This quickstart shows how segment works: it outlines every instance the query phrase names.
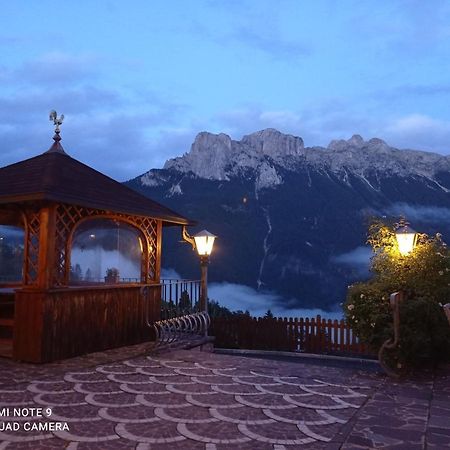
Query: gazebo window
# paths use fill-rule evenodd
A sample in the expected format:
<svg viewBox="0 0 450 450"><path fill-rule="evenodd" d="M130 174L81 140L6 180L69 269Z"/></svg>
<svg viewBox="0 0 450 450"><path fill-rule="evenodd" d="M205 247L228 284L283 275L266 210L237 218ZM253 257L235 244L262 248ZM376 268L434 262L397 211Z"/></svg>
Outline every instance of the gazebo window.
<svg viewBox="0 0 450 450"><path fill-rule="evenodd" d="M109 219L90 219L81 223L76 229L73 236L70 257L70 284L123 283L135 283L141 281L141 268L143 263L144 245L143 237L139 230L125 222Z"/></svg>
<svg viewBox="0 0 450 450"><path fill-rule="evenodd" d="M17 282L22 282L23 276L24 242L24 228L13 226L0 225L0 283Z"/></svg>

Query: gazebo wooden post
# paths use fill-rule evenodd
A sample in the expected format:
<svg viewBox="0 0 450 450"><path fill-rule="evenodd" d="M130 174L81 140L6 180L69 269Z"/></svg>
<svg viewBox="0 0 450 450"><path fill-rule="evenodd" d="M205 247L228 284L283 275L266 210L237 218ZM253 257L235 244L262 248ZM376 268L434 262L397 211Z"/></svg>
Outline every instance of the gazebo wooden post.
<svg viewBox="0 0 450 450"><path fill-rule="evenodd" d="M39 288L45 289L52 288L54 268L56 263L55 258L56 225L56 206L52 205L41 209L40 214L39 252L38 261L38 271L37 284Z"/></svg>
<svg viewBox="0 0 450 450"><path fill-rule="evenodd" d="M158 221L157 226L156 253L157 251L156 257L155 274L155 278L160 281L161 264L162 242L162 221Z"/></svg>

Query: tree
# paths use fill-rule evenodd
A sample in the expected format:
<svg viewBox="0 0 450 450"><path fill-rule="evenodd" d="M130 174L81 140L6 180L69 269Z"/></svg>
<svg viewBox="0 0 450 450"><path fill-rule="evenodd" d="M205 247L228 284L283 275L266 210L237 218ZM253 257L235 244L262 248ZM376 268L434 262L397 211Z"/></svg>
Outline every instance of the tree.
<svg viewBox="0 0 450 450"><path fill-rule="evenodd" d="M372 246L371 272L373 276L369 281L358 283L349 287L344 308L346 319L360 339L371 346L374 350L378 350L386 340L393 337L393 323L392 312L389 301L390 294L397 291L403 291L406 295L406 299L400 306L400 341L398 346L387 354L387 362L394 369L402 369L419 366L428 363L450 360L450 328L441 304L447 302L450 297L450 252L439 233L434 238L422 233L418 237L416 247L412 253L402 257L398 250L395 234L395 224L390 225L382 221L375 221L370 225L367 242Z"/></svg>
<svg viewBox="0 0 450 450"><path fill-rule="evenodd" d="M74 268L72 265L70 268L70 279L73 281L78 281L82 280L82 271L81 266L77 263Z"/></svg>
<svg viewBox="0 0 450 450"><path fill-rule="evenodd" d="M229 317L233 316L233 314L229 309L225 307L220 305L217 301L210 299L209 298L208 305L208 312L211 318L220 317Z"/></svg>
<svg viewBox="0 0 450 450"><path fill-rule="evenodd" d="M189 294L187 290L184 290L181 294L179 301L179 308L182 310L190 310L191 308L191 302Z"/></svg>
<svg viewBox="0 0 450 450"><path fill-rule="evenodd" d="M77 263L74 270L75 274L77 280L82 280L83 276L82 270L80 264Z"/></svg>
<svg viewBox="0 0 450 450"><path fill-rule="evenodd" d="M268 309L264 317L265 318L273 318L274 316L271 310L269 309Z"/></svg>

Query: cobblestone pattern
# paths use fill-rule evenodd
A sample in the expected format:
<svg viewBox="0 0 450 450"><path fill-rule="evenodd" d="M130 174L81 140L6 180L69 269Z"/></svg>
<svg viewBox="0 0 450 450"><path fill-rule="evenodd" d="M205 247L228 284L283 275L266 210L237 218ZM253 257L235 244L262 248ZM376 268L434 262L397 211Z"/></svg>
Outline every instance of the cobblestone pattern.
<svg viewBox="0 0 450 450"><path fill-rule="evenodd" d="M356 374L352 371L314 366L303 372L304 365L196 352L179 351L161 356L141 356L117 362L102 364L93 367L59 373L53 377L0 386L1 406L52 407L52 416L47 420L68 422L70 430L49 433L29 432L0 432L0 449L51 449L66 448L70 450L97 449L172 449L241 450L302 448L310 449L339 448L338 444L333 445L333 438L364 403L381 380L375 376Z"/></svg>
<svg viewBox="0 0 450 450"><path fill-rule="evenodd" d="M394 381L387 378L377 391L357 414L342 449L349 450L374 449L405 450L443 450L450 447L450 368L446 367L435 373L423 373L409 380Z"/></svg>
<svg viewBox="0 0 450 450"><path fill-rule="evenodd" d="M148 449L262 450L267 449L350 450L373 449L450 449L450 365L438 372L421 374L408 380L396 381L387 379L379 373L368 373L345 367L325 367L322 361L306 364L220 355L194 351L177 351L148 358L148 348L141 345L94 354L48 365L21 364L0 359L0 407L52 407L52 420L68 421L70 432L37 433L0 432L0 449L67 449L71 450Z"/></svg>

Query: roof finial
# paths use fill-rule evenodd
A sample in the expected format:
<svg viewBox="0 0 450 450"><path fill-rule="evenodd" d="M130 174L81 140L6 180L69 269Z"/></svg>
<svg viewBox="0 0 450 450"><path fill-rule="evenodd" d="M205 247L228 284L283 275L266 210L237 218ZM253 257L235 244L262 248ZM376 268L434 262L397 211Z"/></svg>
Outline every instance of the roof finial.
<svg viewBox="0 0 450 450"><path fill-rule="evenodd" d="M55 134L59 135L60 131L60 125L62 125L64 119L64 115L62 114L58 119L57 115L57 112L54 110L52 110L49 115L49 120L54 122L55 128Z"/></svg>
<svg viewBox="0 0 450 450"><path fill-rule="evenodd" d="M62 114L58 118L56 110L51 110L49 116L49 120L54 122L55 127L55 133L53 137L54 143L50 149L49 148L48 152L57 152L66 154L64 150L59 142L60 140L61 142L60 131L60 125L62 125L64 119L64 115Z"/></svg>

